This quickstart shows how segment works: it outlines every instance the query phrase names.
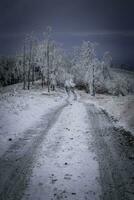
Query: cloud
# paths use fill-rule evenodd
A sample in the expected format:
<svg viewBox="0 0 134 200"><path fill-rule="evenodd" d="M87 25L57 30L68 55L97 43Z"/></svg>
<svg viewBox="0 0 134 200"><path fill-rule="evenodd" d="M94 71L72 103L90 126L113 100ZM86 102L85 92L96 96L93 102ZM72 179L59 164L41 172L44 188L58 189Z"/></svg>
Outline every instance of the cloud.
<svg viewBox="0 0 134 200"><path fill-rule="evenodd" d="M102 30L97 30L99 31L95 31L79 32L56 32L57 35L67 35L79 37L83 37L94 36L117 36L130 37L134 37L134 30L128 31L116 31L112 30L114 31Z"/></svg>
<svg viewBox="0 0 134 200"><path fill-rule="evenodd" d="M24 37L24 33L1 33L0 35L0 39L13 39L18 38L16 39Z"/></svg>
<svg viewBox="0 0 134 200"><path fill-rule="evenodd" d="M104 30L97 30L95 31L90 31L82 32L84 31L79 32L81 31L77 31L67 32L69 31L61 32L55 32L54 30L54 35L61 36L65 36L80 37L97 36L104 36L104 37L108 36L112 36L127 37L132 37L130 38L134 37L134 30L128 31L116 31L112 30L114 31ZM0 39L20 39L24 38L26 34L29 34L25 32L18 32L20 33L14 32L11 33L1 33L0 35ZM35 31L35 35L40 35L41 33Z"/></svg>

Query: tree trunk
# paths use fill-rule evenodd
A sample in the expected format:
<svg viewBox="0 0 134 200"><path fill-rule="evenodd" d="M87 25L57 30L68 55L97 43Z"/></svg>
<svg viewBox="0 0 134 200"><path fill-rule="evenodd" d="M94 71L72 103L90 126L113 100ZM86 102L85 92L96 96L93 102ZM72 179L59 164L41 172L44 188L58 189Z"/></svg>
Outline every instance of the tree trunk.
<svg viewBox="0 0 134 200"><path fill-rule="evenodd" d="M30 88L30 80L31 70L31 66L32 52L32 43L30 43L30 52L29 59L29 63L28 76L28 91Z"/></svg>
<svg viewBox="0 0 134 200"><path fill-rule="evenodd" d="M28 75L28 91L30 88L30 76L31 68L29 63Z"/></svg>
<svg viewBox="0 0 134 200"><path fill-rule="evenodd" d="M35 78L35 68L33 63L32 68L32 86L34 84Z"/></svg>
<svg viewBox="0 0 134 200"><path fill-rule="evenodd" d="M24 46L23 59L23 88L25 91L26 87L26 65L25 61L26 57L26 49L25 44L24 42Z"/></svg>
<svg viewBox="0 0 134 200"><path fill-rule="evenodd" d="M42 89L44 86L44 76L45 75L41 74L42 82Z"/></svg>
<svg viewBox="0 0 134 200"><path fill-rule="evenodd" d="M50 75L49 62L49 43L48 41L47 48L47 80L48 88L48 92L50 92Z"/></svg>
<svg viewBox="0 0 134 200"><path fill-rule="evenodd" d="M95 96L95 87L94 80L95 82L94 71L94 66L93 64L92 71L92 76L91 74L92 78L91 76L90 88L90 92L91 96Z"/></svg>

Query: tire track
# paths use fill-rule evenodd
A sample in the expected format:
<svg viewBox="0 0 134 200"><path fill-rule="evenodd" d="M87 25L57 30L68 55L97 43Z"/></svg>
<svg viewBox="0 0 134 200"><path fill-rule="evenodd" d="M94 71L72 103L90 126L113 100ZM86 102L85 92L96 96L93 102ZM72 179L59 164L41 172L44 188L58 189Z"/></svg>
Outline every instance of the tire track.
<svg viewBox="0 0 134 200"><path fill-rule="evenodd" d="M134 158L134 143L130 145L127 138L125 137L121 131L115 129L110 119L103 111L99 110L92 104L85 104L92 126L92 132L94 139L94 149L96 152L98 156L98 160L100 169L101 180L102 190L102 199L105 200L132 200L134 197L133 189L134 187L134 160L128 158ZM131 141L134 141L131 137Z"/></svg>
<svg viewBox="0 0 134 200"><path fill-rule="evenodd" d="M9 149L0 159L0 200L20 200L27 185L32 169L32 163L33 163L37 148L39 146L49 130L54 124L57 120L62 111L68 104L67 100L62 106L58 107L50 113L49 113L43 117L41 122L37 127L36 129L30 129L25 132L23 138L16 141Z"/></svg>

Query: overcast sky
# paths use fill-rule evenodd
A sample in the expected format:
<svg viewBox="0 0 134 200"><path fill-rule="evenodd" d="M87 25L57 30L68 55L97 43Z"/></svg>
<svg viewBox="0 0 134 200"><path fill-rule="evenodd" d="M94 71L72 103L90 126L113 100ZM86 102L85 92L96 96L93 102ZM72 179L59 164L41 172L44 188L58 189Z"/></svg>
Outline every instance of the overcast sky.
<svg viewBox="0 0 134 200"><path fill-rule="evenodd" d="M20 48L20 44L23 38L25 33L29 33L34 30L37 33L43 32L48 25L52 26L55 33L54 34L55 39L63 44L65 48L69 51L72 47L80 44L82 40L86 40L95 41L99 43L98 51L101 55L105 51L110 50L113 57L113 59L122 63L133 64L134 62L134 0L1 0L0 3L0 54L8 54L13 53Z"/></svg>

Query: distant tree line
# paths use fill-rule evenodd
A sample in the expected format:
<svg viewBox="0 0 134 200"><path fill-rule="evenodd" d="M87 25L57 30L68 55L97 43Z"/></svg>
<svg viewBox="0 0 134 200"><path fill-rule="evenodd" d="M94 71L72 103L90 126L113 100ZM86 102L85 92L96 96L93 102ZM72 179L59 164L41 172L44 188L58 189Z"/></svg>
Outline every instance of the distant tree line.
<svg viewBox="0 0 134 200"><path fill-rule="evenodd" d="M1 56L0 59L0 86L4 86L14 84L20 82L22 82L23 79L22 74L23 74L22 69L21 69L16 61L17 61L17 58L15 57L11 57Z"/></svg>

